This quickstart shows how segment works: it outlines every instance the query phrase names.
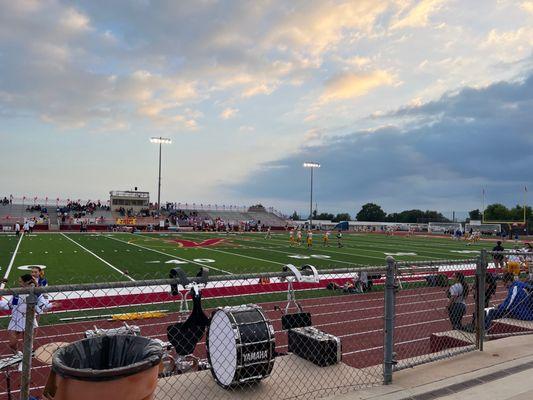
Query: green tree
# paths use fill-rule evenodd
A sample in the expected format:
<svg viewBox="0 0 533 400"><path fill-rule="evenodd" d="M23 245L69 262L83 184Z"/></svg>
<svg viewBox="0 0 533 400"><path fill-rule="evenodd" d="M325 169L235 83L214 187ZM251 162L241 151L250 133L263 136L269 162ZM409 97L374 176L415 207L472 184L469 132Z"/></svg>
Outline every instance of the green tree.
<svg viewBox="0 0 533 400"><path fill-rule="evenodd" d="M332 222L350 221L351 219L351 217L349 213L338 213L333 219L332 217Z"/></svg>
<svg viewBox="0 0 533 400"><path fill-rule="evenodd" d="M386 217L386 214L379 205L372 203L367 203L362 206L361 210L357 213L356 217L358 221L372 221L376 222L380 221L384 221Z"/></svg>
<svg viewBox="0 0 533 400"><path fill-rule="evenodd" d="M470 220L481 220L482 218L482 217L481 213L479 209L476 209L469 212L469 216Z"/></svg>
<svg viewBox="0 0 533 400"><path fill-rule="evenodd" d="M508 208L502 204L496 203L487 206L484 213L484 220L493 221L507 221L511 219L511 214Z"/></svg>
<svg viewBox="0 0 533 400"><path fill-rule="evenodd" d="M521 205L516 205L515 207L509 210L510 218L511 221L523 221L524 219L524 207ZM531 216L531 207L527 206L526 207L526 220L528 220Z"/></svg>
<svg viewBox="0 0 533 400"><path fill-rule="evenodd" d="M292 220L301 220L300 216L295 210L294 212L290 218Z"/></svg>

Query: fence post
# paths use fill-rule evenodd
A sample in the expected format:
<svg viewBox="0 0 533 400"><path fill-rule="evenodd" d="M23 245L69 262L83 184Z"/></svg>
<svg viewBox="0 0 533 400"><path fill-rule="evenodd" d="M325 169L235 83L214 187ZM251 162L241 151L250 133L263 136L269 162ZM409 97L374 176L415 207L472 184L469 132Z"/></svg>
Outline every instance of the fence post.
<svg viewBox="0 0 533 400"><path fill-rule="evenodd" d="M485 293L487 266L488 266L486 250L482 249L480 253L476 267L476 301L475 305L476 309L476 346L479 351L483 351L484 346L485 324Z"/></svg>
<svg viewBox="0 0 533 400"><path fill-rule="evenodd" d="M393 257L389 256L386 258L387 264L387 269L385 287L385 297L384 320L384 352L383 375L384 384L387 385L392 383L392 378L393 366L395 362L394 357L394 326L395 304L395 261Z"/></svg>
<svg viewBox="0 0 533 400"><path fill-rule="evenodd" d="M33 345L34 333L35 307L37 303L37 297L34 293L34 289L32 286L26 300L26 309L25 328L23 344L22 372L21 376L20 399L23 400L27 400L29 397L31 374L31 366Z"/></svg>

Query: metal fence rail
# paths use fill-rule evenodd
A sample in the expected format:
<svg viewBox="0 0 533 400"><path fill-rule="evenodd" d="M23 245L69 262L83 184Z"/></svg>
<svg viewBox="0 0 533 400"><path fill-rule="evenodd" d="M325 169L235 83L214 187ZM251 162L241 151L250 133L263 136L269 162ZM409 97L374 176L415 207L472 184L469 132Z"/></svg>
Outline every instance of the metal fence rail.
<svg viewBox="0 0 533 400"><path fill-rule="evenodd" d="M29 395L62 400L69 390L80 391L90 380L109 381L106 370L122 367L121 363L142 364L145 357L152 361L136 372L149 375L156 399L252 397L262 399L317 398L392 381L395 371L482 348L483 342L505 336L533 333L533 315L525 314L531 305L530 286L524 282L506 281L508 265L497 269L493 258L502 254L507 261L518 255L526 263L531 255L513 252L496 253L482 252L479 257L465 260L437 260L414 262L397 262L389 256L386 265L316 270L310 266L299 268L289 266L283 271L273 273L212 276L203 268L192 278L175 268L170 278L36 287L30 286L0 290L0 339L3 343L0 365L6 379L0 391L0 400L13 396L27 400ZM513 306L485 315L485 307L505 304L515 287L521 292ZM124 376L115 376L111 382L114 398L127 398L128 385L120 383ZM492 279L499 274L495 291L489 290Z"/></svg>

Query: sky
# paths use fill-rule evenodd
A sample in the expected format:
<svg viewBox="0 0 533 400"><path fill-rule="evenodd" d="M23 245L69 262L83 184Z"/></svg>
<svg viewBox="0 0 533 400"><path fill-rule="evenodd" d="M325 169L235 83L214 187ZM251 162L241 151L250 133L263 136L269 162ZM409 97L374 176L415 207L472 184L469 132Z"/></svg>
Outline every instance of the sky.
<svg viewBox="0 0 533 400"><path fill-rule="evenodd" d="M113 1L0 0L0 195L108 199L108 191L138 188L157 198L158 147L148 141L151 136L169 137L173 143L162 148L162 201L187 203L252 205L259 202L286 212L309 210L309 170L301 167L305 160L322 164L314 175L314 199L319 211L356 213L365 202L376 202L389 212L413 208L462 211L481 207L481 193L484 187L487 201L513 205L523 202L524 187L533 187L533 0L477 0L229 1L206 0L186 1L117 0Z"/></svg>

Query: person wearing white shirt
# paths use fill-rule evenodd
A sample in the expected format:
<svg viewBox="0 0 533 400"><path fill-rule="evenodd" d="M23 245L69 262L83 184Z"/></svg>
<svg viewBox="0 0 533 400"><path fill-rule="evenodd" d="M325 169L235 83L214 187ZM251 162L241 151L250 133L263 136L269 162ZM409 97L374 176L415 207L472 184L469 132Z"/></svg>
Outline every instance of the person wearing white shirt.
<svg viewBox="0 0 533 400"><path fill-rule="evenodd" d="M15 354L19 353L18 346L19 340L24 337L27 304L26 303L28 295L15 295L9 300L0 298L0 309L8 310L9 308L12 312L11 317L8 327L9 338L8 339L8 344ZM42 295L37 296L37 303L35 306L35 314L39 315L53 307L53 305ZM35 281L31 274L25 274L19 277L19 283L21 287L30 287L36 285ZM35 328L39 325L35 316L33 324Z"/></svg>
<svg viewBox="0 0 533 400"><path fill-rule="evenodd" d="M466 312L466 300L469 290L468 284L467 284L463 273L457 272L455 276L456 283L451 286L448 292L449 302L447 307L450 321L454 330L461 330L463 327L462 320Z"/></svg>
<svg viewBox="0 0 533 400"><path fill-rule="evenodd" d="M15 227L15 232L16 236L19 236L20 234L20 228L21 230L19 222L16 222Z"/></svg>

